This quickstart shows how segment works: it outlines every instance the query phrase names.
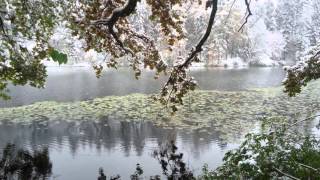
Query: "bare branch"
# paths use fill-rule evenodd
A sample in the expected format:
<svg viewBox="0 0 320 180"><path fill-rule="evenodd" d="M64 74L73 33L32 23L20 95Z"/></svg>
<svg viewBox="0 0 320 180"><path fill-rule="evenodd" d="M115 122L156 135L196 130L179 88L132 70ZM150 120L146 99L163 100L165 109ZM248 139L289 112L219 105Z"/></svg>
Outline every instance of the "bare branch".
<svg viewBox="0 0 320 180"><path fill-rule="evenodd" d="M138 0L128 0L126 4L122 7L114 9L111 15L107 19L103 19L97 20L92 22L93 25L101 25L114 26L114 25L118 20L120 18L126 17L133 13L134 12L137 5Z"/></svg>
<svg viewBox="0 0 320 180"><path fill-rule="evenodd" d="M125 47L123 43L119 38L115 32L113 28L113 25L112 27L110 26L111 27L108 26L109 31L114 39L115 39L119 46L127 53L130 53L133 57L134 55L134 54L129 48Z"/></svg>
<svg viewBox="0 0 320 180"><path fill-rule="evenodd" d="M248 22L249 17L252 15L252 10L251 12L250 6L251 0L250 1L246 0L245 1L245 3L247 11L247 15L246 15L244 23L242 24L238 31L239 33L241 31Z"/></svg>
<svg viewBox="0 0 320 180"><path fill-rule="evenodd" d="M198 53L202 51L202 47L203 45L207 40L211 32L214 22L215 16L216 16L218 0L214 0L210 17L207 28L205 33L199 42L196 46L192 51L188 57L183 64L179 65L178 68L188 67L191 63L193 59Z"/></svg>

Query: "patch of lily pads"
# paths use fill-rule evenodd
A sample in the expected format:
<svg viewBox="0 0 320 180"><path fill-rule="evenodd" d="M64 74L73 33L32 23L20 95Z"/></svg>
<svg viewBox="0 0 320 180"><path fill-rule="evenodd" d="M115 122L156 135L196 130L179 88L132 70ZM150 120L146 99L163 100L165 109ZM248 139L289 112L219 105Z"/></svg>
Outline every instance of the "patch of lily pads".
<svg viewBox="0 0 320 180"><path fill-rule="evenodd" d="M200 129L205 131L213 128L223 136L228 136L233 135L238 138L240 134L246 133L254 128L259 119L264 119L270 117L275 118L291 119L301 116L307 116L320 111L320 94L319 89L320 85L320 81L315 81L308 85L301 94L295 97L289 97L283 93L281 87L275 88L253 89L245 91L202 91L198 90L191 93L184 99L184 105L180 106L178 112L172 116L169 110L158 103L153 101L148 95L140 94L133 94L125 96L109 96L87 101L65 103L57 102L40 102L26 106L0 109L0 123L6 121L27 124L36 121L97 121L106 118L123 121L150 121L159 126L170 128L177 128Z"/></svg>

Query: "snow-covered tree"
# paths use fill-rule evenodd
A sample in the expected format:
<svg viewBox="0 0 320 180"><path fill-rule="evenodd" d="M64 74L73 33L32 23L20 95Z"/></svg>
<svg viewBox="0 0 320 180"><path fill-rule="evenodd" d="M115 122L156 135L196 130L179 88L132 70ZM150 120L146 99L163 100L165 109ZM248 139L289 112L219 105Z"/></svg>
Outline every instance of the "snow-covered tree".
<svg viewBox="0 0 320 180"><path fill-rule="evenodd" d="M311 17L311 18L307 24L307 30L308 36L310 43L311 46L314 46L320 43L320 0L313 0L311 3L312 9L313 7L313 11Z"/></svg>
<svg viewBox="0 0 320 180"><path fill-rule="evenodd" d="M303 51L305 47L304 35L306 31L305 27L305 21L303 17L304 8L306 4L306 0L280 0L277 7L275 14L276 24L276 30L280 31L283 35L285 39L286 43L283 55L284 59L291 60L296 60L298 53Z"/></svg>
<svg viewBox="0 0 320 180"><path fill-rule="evenodd" d="M220 5L220 9L218 10L215 24L213 28L213 31L206 43L204 51L205 56L202 56L200 59L208 65L218 65L222 60L226 60L231 58L240 57L245 60L248 59L250 53L249 48L251 42L250 41L248 35L248 31L246 27L240 33L239 30L243 14L240 9L233 7L232 11L229 10L233 5L233 1L223 1ZM187 38L187 43L186 48L189 49L191 48L193 43L200 37L203 30L209 18L205 12L201 14L190 14L187 18L186 24Z"/></svg>
<svg viewBox="0 0 320 180"><path fill-rule="evenodd" d="M275 6L273 1L269 0L262 5L264 6L259 10L263 11L263 19L266 26L267 30L271 31L275 31L276 29L276 25L275 14L276 6Z"/></svg>

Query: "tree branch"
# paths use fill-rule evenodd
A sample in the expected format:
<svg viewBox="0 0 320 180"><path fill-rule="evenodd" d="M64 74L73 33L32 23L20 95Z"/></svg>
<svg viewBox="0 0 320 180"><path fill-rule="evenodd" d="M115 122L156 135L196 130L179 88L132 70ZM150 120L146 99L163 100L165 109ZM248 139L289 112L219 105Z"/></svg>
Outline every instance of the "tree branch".
<svg viewBox="0 0 320 180"><path fill-rule="evenodd" d="M280 170L276 168L274 168L275 171L280 174L294 180L300 180L300 179L289 174L285 173Z"/></svg>
<svg viewBox="0 0 320 180"><path fill-rule="evenodd" d="M231 12L235 3L237 0L234 0L231 5L227 16L224 23L226 25L229 18L231 14Z"/></svg>
<svg viewBox="0 0 320 180"><path fill-rule="evenodd" d="M4 23L2 18L0 15L0 27L4 35L6 35L6 32L4 28Z"/></svg>
<svg viewBox="0 0 320 180"><path fill-rule="evenodd" d="M98 20L92 22L93 25L101 25L114 26L114 25L118 20L120 18L126 17L133 13L134 12L137 5L138 0L128 0L126 4L122 7L114 9L110 16L106 19L102 19Z"/></svg>
<svg viewBox="0 0 320 180"><path fill-rule="evenodd" d="M303 167L314 171L319 174L320 172L320 170L307 165L300 163L297 164Z"/></svg>
<svg viewBox="0 0 320 180"><path fill-rule="evenodd" d="M302 123L302 122L317 118L318 116L319 118L320 114L312 116L311 116L307 118L301 120L294 123L289 126L288 125L288 129L292 127L297 125L298 124Z"/></svg>
<svg viewBox="0 0 320 180"><path fill-rule="evenodd" d="M114 9L111 14L107 19L102 19L94 21L90 24L98 26L99 25L104 25L108 27L108 29L112 36L119 45L126 53L130 53L133 57L134 55L134 54L130 49L125 47L123 43L118 36L114 30L114 27L117 21L121 18L122 18L126 17L130 15L134 12L137 5L137 2L140 0L128 0L126 4L122 7Z"/></svg>
<svg viewBox="0 0 320 180"><path fill-rule="evenodd" d="M246 10L247 8L247 13L248 13L245 18L245 21L241 26L238 31L239 33L241 31L248 22L249 17L252 15L252 10L251 12L250 6L251 0L250 1L246 0L245 0Z"/></svg>
<svg viewBox="0 0 320 180"><path fill-rule="evenodd" d="M125 47L123 43L120 39L115 32L113 28L113 26L108 26L109 31L114 39L115 39L119 46L127 53L130 53L133 57L134 55L134 54L130 49Z"/></svg>
<svg viewBox="0 0 320 180"><path fill-rule="evenodd" d="M207 28L205 33L199 42L196 46L194 50L192 50L192 51L188 57L183 64L179 65L178 68L183 69L181 68L188 67L190 65L193 59L198 53L202 51L202 47L203 45L207 40L210 34L211 33L215 18L217 12L218 0L214 0L210 17Z"/></svg>
<svg viewBox="0 0 320 180"><path fill-rule="evenodd" d="M210 17L207 28L205 33L199 42L196 46L191 52L190 54L183 63L174 67L174 69L179 70L184 69L182 68L187 68L191 63L193 59L196 55L202 51L202 47L204 43L205 43L209 36L211 32L214 22L215 17L217 12L218 0L214 0L212 8ZM166 84L164 85L166 86L168 85L172 78L172 72Z"/></svg>
<svg viewBox="0 0 320 180"><path fill-rule="evenodd" d="M194 90L194 89L196 85L195 80L194 82L192 78L187 78L186 70L192 63L193 62L197 60L196 58L197 54L201 52L202 51L202 47L207 40L212 30L217 11L218 4L218 0L213 0L212 3L212 8L209 20L208 25L204 34L198 43L191 51L184 61L180 64L176 65L172 68L172 70L168 79L164 85L161 90L161 95L159 99L161 103L168 105L168 101L169 101L175 104L179 103L182 104L182 97L190 90ZM175 105L170 106L172 107L173 112L177 111L177 109Z"/></svg>

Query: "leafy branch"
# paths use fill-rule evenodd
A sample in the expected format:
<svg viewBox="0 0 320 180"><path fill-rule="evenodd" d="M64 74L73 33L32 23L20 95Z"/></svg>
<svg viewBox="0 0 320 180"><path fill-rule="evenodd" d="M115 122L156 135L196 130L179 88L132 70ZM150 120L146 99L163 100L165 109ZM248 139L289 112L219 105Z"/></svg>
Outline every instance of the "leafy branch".
<svg viewBox="0 0 320 180"><path fill-rule="evenodd" d="M161 90L159 101L163 104L173 103L172 104L171 108L173 112L177 111L177 108L175 104L181 104L183 103L182 99L186 93L190 91L195 89L196 83L192 77L187 76L186 70L191 66L192 62L198 62L199 60L197 56L202 50L202 47L207 40L212 30L217 11L218 0L214 0L212 3L212 7L210 16L208 24L205 33L200 40L196 46L191 51L183 63L174 66L168 79Z"/></svg>

